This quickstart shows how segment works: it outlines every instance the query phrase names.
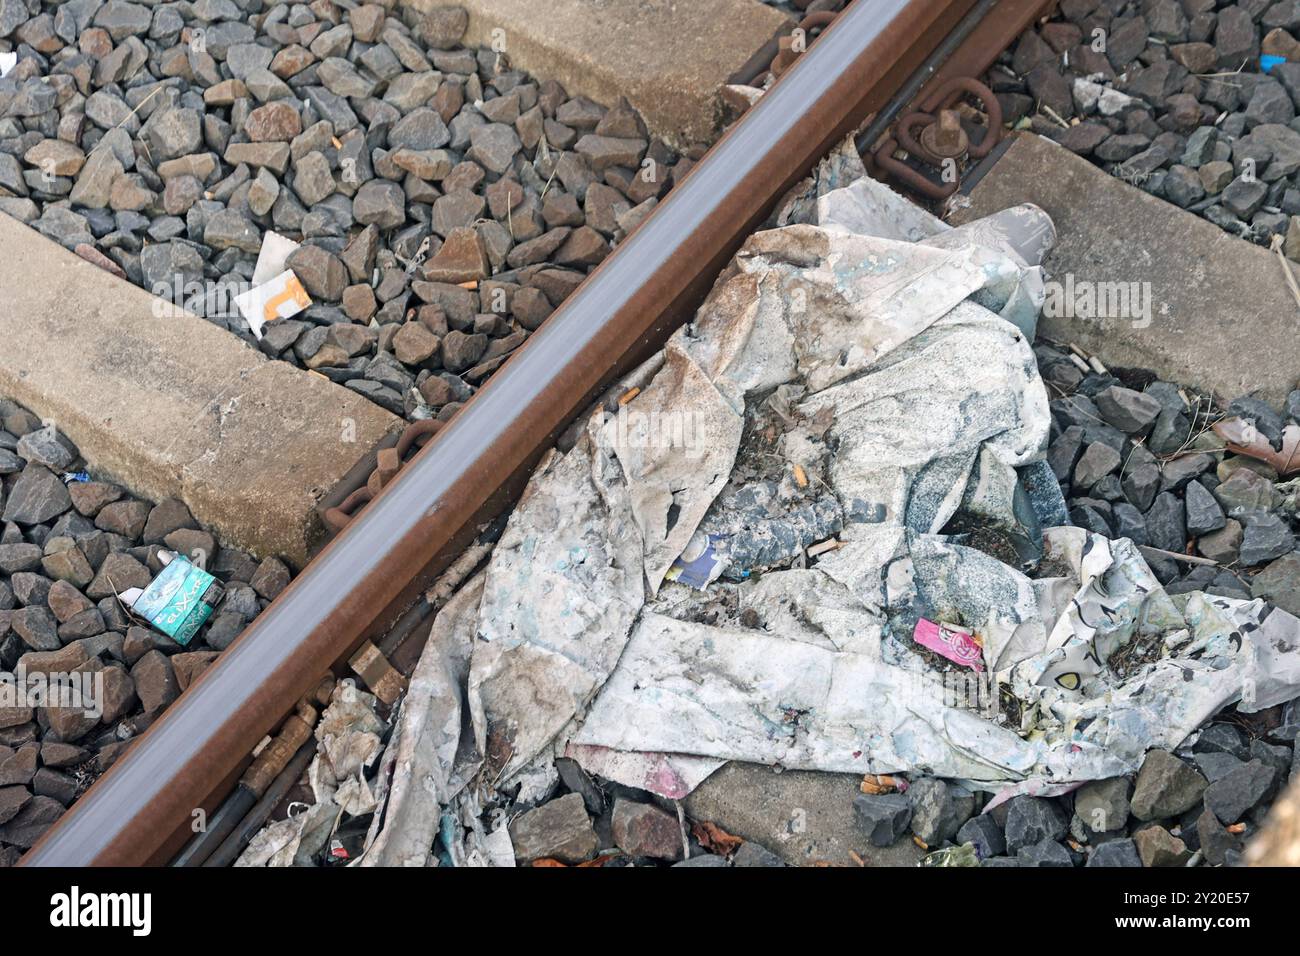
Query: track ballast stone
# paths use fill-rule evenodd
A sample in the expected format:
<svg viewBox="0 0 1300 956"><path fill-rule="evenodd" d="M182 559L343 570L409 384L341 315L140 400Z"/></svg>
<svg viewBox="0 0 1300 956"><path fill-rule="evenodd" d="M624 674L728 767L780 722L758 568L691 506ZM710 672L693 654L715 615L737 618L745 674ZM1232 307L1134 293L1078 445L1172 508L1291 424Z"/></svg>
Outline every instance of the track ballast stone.
<svg viewBox="0 0 1300 956"><path fill-rule="evenodd" d="M1206 0L1065 0L1050 21L1026 31L987 76L1009 123L1023 123L1140 188L1198 214L1232 234L1267 246L1274 234L1286 237L1286 254L1300 262L1300 41L1300 8L1288 0L1229 2ZM1261 56L1285 56L1285 61L1263 73Z"/></svg>
<svg viewBox="0 0 1300 956"><path fill-rule="evenodd" d="M234 333L269 355L318 372L408 419L449 418L651 209L691 163L648 135L640 116L623 101L607 108L509 68L505 55L459 47L468 19L456 6L421 14L392 0L369 4L265 3L260 0L140 4L120 0L33 4L4 0L0 17L0 51L17 50L19 62L0 82L0 209L92 260L103 255L130 280ZM249 287L263 235L271 230L305 243L288 263L315 302L306 312L270 323L258 343L233 300Z"/></svg>
<svg viewBox="0 0 1300 956"><path fill-rule="evenodd" d="M1281 475L1268 463L1226 451L1210 425L1230 415L1244 418L1277 447L1281 447L1283 427L1300 413L1300 391L1292 392L1282 412L1248 396L1222 403L1141 372L1125 372L1123 377L1081 372L1065 350L1040 341L1035 350L1052 396L1053 424L1048 460L1061 486L1074 523L1110 537L1129 537L1138 545L1209 560L1215 563L1186 563L1149 551L1143 554L1169 594L1197 590L1242 599L1261 597L1292 613L1300 612L1300 552L1296 552L1296 482Z"/></svg>
<svg viewBox="0 0 1300 956"><path fill-rule="evenodd" d="M0 866L12 865L141 732L193 682L291 580L285 563L271 556L259 562L245 552L220 546L211 533L200 527L182 502L171 498L155 504L132 498L120 487L94 478L93 465L85 465L76 446L26 409L0 398L0 689L16 687L16 674L99 674L102 678L101 716L86 715L85 709L0 704ZM161 569L158 552L166 548L205 568L226 586L226 596L211 618L185 647L128 615L115 595L130 587L145 587ZM88 467L90 480L64 479Z"/></svg>

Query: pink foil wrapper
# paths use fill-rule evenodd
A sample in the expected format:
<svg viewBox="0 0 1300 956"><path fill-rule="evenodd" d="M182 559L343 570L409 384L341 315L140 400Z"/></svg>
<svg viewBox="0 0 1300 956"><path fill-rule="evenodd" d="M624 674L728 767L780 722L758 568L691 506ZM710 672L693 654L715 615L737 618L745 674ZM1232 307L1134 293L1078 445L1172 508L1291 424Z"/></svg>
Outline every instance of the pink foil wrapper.
<svg viewBox="0 0 1300 956"><path fill-rule="evenodd" d="M953 626L920 619L917 623L913 636L917 643L956 663L971 668L977 672L982 672L982 647L975 640L969 631Z"/></svg>

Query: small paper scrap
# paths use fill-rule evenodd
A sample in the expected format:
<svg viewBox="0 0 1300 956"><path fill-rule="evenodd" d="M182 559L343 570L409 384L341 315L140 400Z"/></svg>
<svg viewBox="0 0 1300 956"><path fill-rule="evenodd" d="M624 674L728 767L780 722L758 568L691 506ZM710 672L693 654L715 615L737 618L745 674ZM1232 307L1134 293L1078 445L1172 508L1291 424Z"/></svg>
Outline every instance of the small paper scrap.
<svg viewBox="0 0 1300 956"><path fill-rule="evenodd" d="M264 235L255 267L252 282L255 287L271 281L288 268L287 258L300 247L299 243L273 231L267 231Z"/></svg>
<svg viewBox="0 0 1300 956"><path fill-rule="evenodd" d="M254 287L236 297L235 302L244 316L256 338L261 339L264 325L272 320L292 317L311 305L312 301L296 276L291 270L286 270L268 282Z"/></svg>
<svg viewBox="0 0 1300 956"><path fill-rule="evenodd" d="M982 672L982 647L970 630L955 625L938 623L921 618L916 624L913 637L917 643L956 663L972 668L975 672Z"/></svg>

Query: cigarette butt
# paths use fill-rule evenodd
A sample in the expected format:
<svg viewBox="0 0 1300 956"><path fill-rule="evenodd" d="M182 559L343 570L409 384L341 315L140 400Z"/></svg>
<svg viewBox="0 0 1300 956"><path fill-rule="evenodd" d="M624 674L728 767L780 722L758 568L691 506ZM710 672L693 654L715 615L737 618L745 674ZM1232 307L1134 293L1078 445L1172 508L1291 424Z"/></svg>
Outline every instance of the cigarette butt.
<svg viewBox="0 0 1300 956"><path fill-rule="evenodd" d="M802 466L796 463L793 467L793 472L796 483L801 488L806 487L808 483L806 474Z"/></svg>
<svg viewBox="0 0 1300 956"><path fill-rule="evenodd" d="M1225 828L1227 832L1235 834L1241 833L1245 831L1245 824L1240 822L1228 826Z"/></svg>
<svg viewBox="0 0 1300 956"><path fill-rule="evenodd" d="M807 556L811 558L827 552L838 549L841 546L841 542L833 538L812 545L807 548Z"/></svg>
<svg viewBox="0 0 1300 956"><path fill-rule="evenodd" d="M343 145L341 141L335 136L331 138L332 145L337 149L341 149Z"/></svg>
<svg viewBox="0 0 1300 956"><path fill-rule="evenodd" d="M1096 356L1092 356L1089 360L1089 364L1096 373L1103 375L1108 374L1108 371L1106 367Z"/></svg>
<svg viewBox="0 0 1300 956"><path fill-rule="evenodd" d="M893 792L898 789L898 780L890 775L884 775L866 774L860 785L861 792L873 795L883 794Z"/></svg>
<svg viewBox="0 0 1300 956"><path fill-rule="evenodd" d="M929 850L929 846L917 836L914 835L912 839L913 839L914 844L923 850Z"/></svg>
<svg viewBox="0 0 1300 956"><path fill-rule="evenodd" d="M618 403L620 406L624 406L634 399L640 392L640 387L633 387L626 392L618 399Z"/></svg>
<svg viewBox="0 0 1300 956"><path fill-rule="evenodd" d="M865 862L861 856L856 851L850 850L849 855L856 865L860 867L865 867Z"/></svg>
<svg viewBox="0 0 1300 956"><path fill-rule="evenodd" d="M478 280L471 280L458 284L458 287L469 290L476 290L478 287Z"/></svg>

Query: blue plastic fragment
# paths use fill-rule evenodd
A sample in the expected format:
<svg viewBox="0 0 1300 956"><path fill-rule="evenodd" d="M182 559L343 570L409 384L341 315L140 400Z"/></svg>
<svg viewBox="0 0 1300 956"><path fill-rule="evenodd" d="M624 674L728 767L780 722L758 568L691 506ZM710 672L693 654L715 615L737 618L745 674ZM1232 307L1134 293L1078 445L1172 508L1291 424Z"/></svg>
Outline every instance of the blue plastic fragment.
<svg viewBox="0 0 1300 956"><path fill-rule="evenodd" d="M1264 73L1269 73L1272 68L1283 63L1287 62L1287 58L1283 56L1265 54L1260 57L1261 68Z"/></svg>

